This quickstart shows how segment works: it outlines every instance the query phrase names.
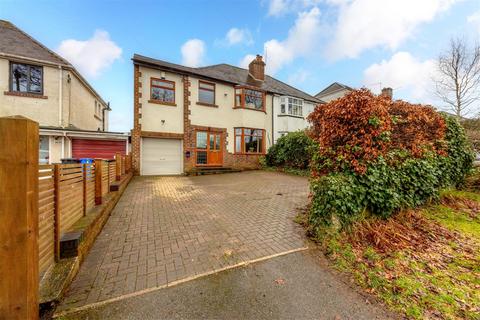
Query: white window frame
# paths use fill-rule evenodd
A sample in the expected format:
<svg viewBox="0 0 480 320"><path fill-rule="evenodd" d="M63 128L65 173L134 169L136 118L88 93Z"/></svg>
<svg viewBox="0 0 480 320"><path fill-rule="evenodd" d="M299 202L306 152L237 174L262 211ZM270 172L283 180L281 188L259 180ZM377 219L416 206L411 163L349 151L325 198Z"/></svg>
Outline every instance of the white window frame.
<svg viewBox="0 0 480 320"><path fill-rule="evenodd" d="M288 115L300 117L303 117L303 109L304 103L303 99L296 98L288 96L282 96L280 99L280 114L284 115Z"/></svg>

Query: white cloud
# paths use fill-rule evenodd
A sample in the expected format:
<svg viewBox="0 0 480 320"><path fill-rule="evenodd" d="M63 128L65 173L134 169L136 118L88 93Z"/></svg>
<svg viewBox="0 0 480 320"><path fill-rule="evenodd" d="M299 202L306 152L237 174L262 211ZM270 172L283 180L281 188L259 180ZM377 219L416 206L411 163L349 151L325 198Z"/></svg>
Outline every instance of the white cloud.
<svg viewBox="0 0 480 320"><path fill-rule="evenodd" d="M286 0L271 0L269 4L268 15L273 16L279 16L283 14L287 11L288 7L288 1Z"/></svg>
<svg viewBox="0 0 480 320"><path fill-rule="evenodd" d="M266 72L269 74L274 74L287 64L291 62L297 57L304 56L311 52L315 45L319 36L320 30L320 10L316 7L315 7L308 11L299 13L294 25L289 31L287 38L281 41L274 39L268 41L264 43L264 55L266 62ZM241 61L244 63L250 59L254 55L248 55Z"/></svg>
<svg viewBox="0 0 480 320"><path fill-rule="evenodd" d="M299 11L314 6L318 5L322 0L270 0L268 6L268 16L274 16L278 17L283 15L289 12Z"/></svg>
<svg viewBox="0 0 480 320"><path fill-rule="evenodd" d="M241 68L245 68L248 69L248 66L252 60L253 61L256 57L256 55L248 54L240 61L239 65Z"/></svg>
<svg viewBox="0 0 480 320"><path fill-rule="evenodd" d="M368 67L364 72L364 77L363 82L366 87L370 88L373 92L378 93L382 87L390 87L394 89L394 94L395 98L400 98L420 103L434 103L435 99L433 94L434 86L432 79L436 69L436 62L432 59L420 61L414 57L408 52L397 52L388 60L383 60L379 63L374 64Z"/></svg>
<svg viewBox="0 0 480 320"><path fill-rule="evenodd" d="M98 76L101 72L110 66L113 62L121 57L122 50L116 43L111 40L108 32L101 30L96 30L91 38L85 41L72 39L62 41L56 51L63 57L75 66L79 71L87 76L94 77Z"/></svg>
<svg viewBox="0 0 480 320"><path fill-rule="evenodd" d="M467 22L475 26L476 28L478 33L480 34L480 11L478 11L467 17Z"/></svg>
<svg viewBox="0 0 480 320"><path fill-rule="evenodd" d="M249 45L253 44L253 41L252 36L249 30L247 29L231 28L227 33L225 37L225 42L226 40L227 45L231 45L242 44Z"/></svg>
<svg viewBox="0 0 480 320"><path fill-rule="evenodd" d="M298 70L289 76L287 82L291 85L295 87L298 87L300 83L301 84L305 82L309 76L309 72L305 70L301 69Z"/></svg>
<svg viewBox="0 0 480 320"><path fill-rule="evenodd" d="M329 3L337 5L339 10L333 39L327 49L327 54L331 59L352 58L356 57L364 50L380 46L394 50L404 41L409 38L420 24L431 21L440 13L448 9L456 0L365 0L341 1L337 0Z"/></svg>
<svg viewBox="0 0 480 320"><path fill-rule="evenodd" d="M182 59L182 63L187 66L192 67L197 67L202 65L206 49L205 43L201 40L197 39L190 39L183 44L181 48Z"/></svg>

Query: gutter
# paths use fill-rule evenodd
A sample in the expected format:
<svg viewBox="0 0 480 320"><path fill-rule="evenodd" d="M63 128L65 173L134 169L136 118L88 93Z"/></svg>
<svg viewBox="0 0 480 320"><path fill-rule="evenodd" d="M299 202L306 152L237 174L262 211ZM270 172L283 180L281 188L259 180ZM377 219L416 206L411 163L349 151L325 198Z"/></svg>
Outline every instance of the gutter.
<svg viewBox="0 0 480 320"><path fill-rule="evenodd" d="M57 135L61 135L64 137L76 137L93 138L114 139L127 140L127 142L129 137L127 133L106 133L101 131L99 132L72 131L67 130L63 130L45 129L40 128L39 131L43 134Z"/></svg>

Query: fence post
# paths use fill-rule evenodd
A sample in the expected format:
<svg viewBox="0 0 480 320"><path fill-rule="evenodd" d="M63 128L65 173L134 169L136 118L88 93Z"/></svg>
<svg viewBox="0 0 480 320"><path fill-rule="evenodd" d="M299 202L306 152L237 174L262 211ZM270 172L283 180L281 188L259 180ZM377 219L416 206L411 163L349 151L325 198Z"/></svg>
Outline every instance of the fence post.
<svg viewBox="0 0 480 320"><path fill-rule="evenodd" d="M38 192L39 134L38 123L22 117L6 117L0 119L0 245L0 319L38 319L39 313L39 266L38 237Z"/></svg>
<svg viewBox="0 0 480 320"><path fill-rule="evenodd" d="M122 159L121 155L118 153L117 152L115 156L116 166L116 180L119 181L121 180L121 175Z"/></svg>
<svg viewBox="0 0 480 320"><path fill-rule="evenodd" d="M86 216L87 202L87 165L85 162L82 166L83 187L83 215Z"/></svg>
<svg viewBox="0 0 480 320"><path fill-rule="evenodd" d="M95 159L95 205L99 205L102 204L102 163L103 161L99 159Z"/></svg>
<svg viewBox="0 0 480 320"><path fill-rule="evenodd" d="M55 164L54 167L54 244L55 260L58 262L60 258L60 233L61 227L60 229L61 220L60 211L61 207L60 194L60 174L61 164Z"/></svg>

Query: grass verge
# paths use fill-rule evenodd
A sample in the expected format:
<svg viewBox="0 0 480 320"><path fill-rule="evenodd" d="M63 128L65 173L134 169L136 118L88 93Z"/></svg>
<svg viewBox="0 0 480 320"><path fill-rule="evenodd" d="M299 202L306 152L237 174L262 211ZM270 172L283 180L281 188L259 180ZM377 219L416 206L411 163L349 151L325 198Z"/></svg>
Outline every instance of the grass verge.
<svg viewBox="0 0 480 320"><path fill-rule="evenodd" d="M327 255L337 269L347 273L362 287L368 292L377 295L392 309L412 319L480 319L480 194L475 192L447 190L442 193L440 202L418 210L404 211L387 220L369 218L354 224L351 228L340 233L326 227L314 229L308 225L307 213L298 217L296 221L305 225L310 235L322 245Z"/></svg>

